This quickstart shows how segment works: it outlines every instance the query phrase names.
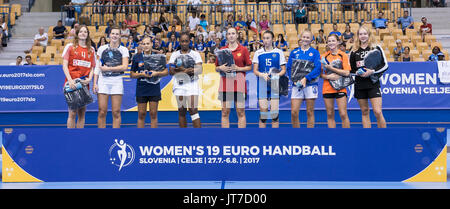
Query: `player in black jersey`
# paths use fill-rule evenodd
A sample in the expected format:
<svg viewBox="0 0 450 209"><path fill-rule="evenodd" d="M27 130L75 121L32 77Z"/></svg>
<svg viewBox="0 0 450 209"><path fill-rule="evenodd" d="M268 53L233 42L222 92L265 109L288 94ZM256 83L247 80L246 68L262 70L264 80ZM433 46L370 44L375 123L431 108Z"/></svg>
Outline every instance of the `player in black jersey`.
<svg viewBox="0 0 450 209"><path fill-rule="evenodd" d="M362 114L362 122L364 128L371 128L369 100L370 100L374 114L377 120L378 128L386 128L386 123L382 111L382 98L379 79L388 68L388 64L382 47L376 44L375 39L368 28L364 26L361 26L356 35L355 44L349 58L350 59L351 73L356 73L354 88L354 96L357 100L360 106Z"/></svg>

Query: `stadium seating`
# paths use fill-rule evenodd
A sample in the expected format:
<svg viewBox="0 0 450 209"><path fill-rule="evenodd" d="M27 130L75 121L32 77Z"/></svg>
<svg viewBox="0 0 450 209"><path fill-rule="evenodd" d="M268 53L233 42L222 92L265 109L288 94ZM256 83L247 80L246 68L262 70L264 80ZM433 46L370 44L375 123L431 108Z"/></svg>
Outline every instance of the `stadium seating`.
<svg viewBox="0 0 450 209"><path fill-rule="evenodd" d="M410 47L412 60L427 60L432 48L438 45L449 60L448 52L442 48L442 44L437 41L435 36L431 35L426 35L424 42L419 33L420 22L414 22L415 29L406 29L405 34L395 23L398 17L403 15L403 8L400 4L400 0L391 1L391 3L378 3L375 1L368 1L364 9L355 11L348 9L341 5L339 0L315 0L318 4L308 10L307 15L308 19L307 24L300 24L296 25L294 21L294 11L283 11L283 5L277 2L260 2L257 4L251 1L247 3L243 0L232 0L231 3L235 4L233 8L233 12L216 12L214 8L209 6L203 6L200 12L205 15L210 26L209 29L213 30L215 24L222 24L229 14L235 15L242 15L245 22L247 15L251 15L258 23L261 19L262 15L266 15L271 23L272 30L276 36L282 33L289 45L289 51L298 46L298 34L307 29L311 30L316 38L321 28L327 36L333 29L333 23L337 23L339 32L343 33L348 23L352 32L356 33L361 24L369 28L377 41L386 51L387 58L392 60L393 50L396 46L395 41L401 39L403 47L407 46ZM101 14L92 14L92 7L83 7L82 14L90 16L90 26L88 26L91 33L91 37L96 43L104 33L108 20L113 20L117 23L123 22L126 18L127 13ZM61 40L53 40L52 35L53 26L48 28L49 42L49 47L45 51L39 47L33 47L31 54L37 58L40 63L61 63L59 58L65 45ZM176 15L180 18L184 26L190 14L187 11L187 0L177 0L178 8L176 13L166 13L163 15L169 23L172 21ZM138 29L138 33L142 34L146 25L152 21L158 21L162 14L153 12L151 13L133 13L132 18L142 24ZM377 17L378 11L384 11L384 17L389 20L387 29L381 29L377 34L370 21ZM20 5L11 5L11 12L16 16L20 16ZM316 44L315 46L319 51L324 52L326 46L322 44ZM245 38L252 37L252 31L248 34L244 34ZM204 0L201 3L208 5L210 1ZM51 55L50 60L46 60L49 53ZM283 0L282 3L287 2Z"/></svg>

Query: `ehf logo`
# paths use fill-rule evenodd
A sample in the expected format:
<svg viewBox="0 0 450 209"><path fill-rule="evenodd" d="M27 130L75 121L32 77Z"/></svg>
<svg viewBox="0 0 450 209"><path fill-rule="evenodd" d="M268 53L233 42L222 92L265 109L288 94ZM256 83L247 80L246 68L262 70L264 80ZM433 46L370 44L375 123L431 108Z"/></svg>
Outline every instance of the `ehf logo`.
<svg viewBox="0 0 450 209"><path fill-rule="evenodd" d="M112 164L118 167L119 167L119 171L124 167L128 166L129 165L134 162L135 156L135 152L133 148L123 140L117 141L119 140L115 139L115 143L110 147L109 152L110 159L111 163Z"/></svg>

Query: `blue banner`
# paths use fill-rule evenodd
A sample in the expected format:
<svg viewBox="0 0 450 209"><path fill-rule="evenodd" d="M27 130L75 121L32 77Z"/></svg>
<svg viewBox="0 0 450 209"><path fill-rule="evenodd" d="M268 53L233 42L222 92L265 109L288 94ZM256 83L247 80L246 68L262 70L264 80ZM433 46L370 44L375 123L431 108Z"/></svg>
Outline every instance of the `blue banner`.
<svg viewBox="0 0 450 209"><path fill-rule="evenodd" d="M63 112L67 111L67 106L63 93L62 87L64 83L64 74L61 66L24 66L20 67L12 66L0 66L0 112ZM381 83L381 91L383 95L383 109L450 109L450 84L443 84L439 81L437 62L394 62L389 64L389 68L380 79ZM124 95L122 101L122 110L131 110L137 106L135 97L136 79L129 79L129 71L124 75ZM249 98L246 102L247 109L258 110L257 106L256 89L250 87L255 85L249 84ZM349 94L348 109L359 109L359 105L353 95L352 85L347 89ZM323 81L321 80L318 87L319 93L319 97L316 101L315 109L320 110L325 110L324 102L321 94ZM290 92L288 97L282 96L280 100L280 110L290 110ZM161 81L161 88L170 87L172 76L166 76ZM94 94L94 102L86 107L88 111L98 111L98 104ZM254 75L250 72L247 76L248 83L252 82ZM214 91L204 89L201 91L210 94ZM164 100L171 99L163 95ZM176 111L176 107L172 107L173 110ZM301 108L305 108L303 104ZM221 110L217 108L213 110ZM170 90L164 92L171 92Z"/></svg>
<svg viewBox="0 0 450 209"><path fill-rule="evenodd" d="M69 181L214 181L218 180L241 181L419 181L446 181L446 129L299 129L282 128L278 129L114 129L90 129L80 130L58 129L3 129L3 182L40 181L48 182Z"/></svg>

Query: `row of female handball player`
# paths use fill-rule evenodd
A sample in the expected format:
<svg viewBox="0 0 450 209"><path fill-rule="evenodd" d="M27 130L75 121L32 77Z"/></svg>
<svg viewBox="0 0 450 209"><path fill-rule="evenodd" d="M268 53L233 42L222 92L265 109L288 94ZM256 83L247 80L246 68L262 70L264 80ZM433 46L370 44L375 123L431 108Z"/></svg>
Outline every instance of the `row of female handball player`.
<svg viewBox="0 0 450 209"><path fill-rule="evenodd" d="M379 50L383 56L382 62L377 69L366 69L365 73L356 76L354 86L355 96L361 109L363 128L371 128L369 100L372 106L379 128L386 128L386 123L382 111L382 101L379 81L373 83L369 77L373 75L381 76L388 66L382 48L377 45L373 36L366 27L361 26L356 34L355 47L349 56L338 49L340 38L332 35L327 38L328 51L321 55L311 45L313 37L311 31L306 30L302 32L299 38L299 47L291 51L287 62L282 51L273 47L274 35L270 30L263 33L263 47L256 52L251 62L248 50L237 42L237 29L229 28L226 33L227 45L221 49L231 49L234 62L233 66L219 65L216 58L216 71L230 74L231 71L233 76L221 76L219 87L219 98L222 106L221 127L226 128L230 127L229 116L233 103L238 117L238 128L246 128L245 103L247 96L246 72L251 70L253 64L253 72L258 79L258 102L260 109L259 127L264 128L267 120L271 119L273 128L279 127L279 93L271 90L271 84L274 76L279 77L285 75L290 76L293 60L297 59L304 60L314 63L314 69L300 80L294 84L291 93L291 114L292 128L300 127L299 112L302 102L306 101L307 123L307 128L313 128L315 123L314 110L315 101L318 96L318 87L319 77L324 81L322 91L327 113L327 123L329 128L336 128L336 123L334 117L334 104L336 100L343 128L350 128L350 123L347 113L347 89L336 90L331 87L329 81L338 79L342 76L349 76L356 73L359 68L364 66L364 58L370 50ZM194 127L201 128L200 118L197 107L200 90L198 84L198 75L202 73L202 60L199 53L189 48L190 36L188 32L183 32L180 37L180 50L173 53L170 58L168 63L171 67L162 71L156 71L145 68L145 61L152 53L152 41L148 36L141 41L143 52L133 56L130 77L137 79L136 90L136 99L138 106L138 118L137 127L144 128L148 105L150 114L152 128L158 127L157 111L161 95L160 84L146 82L147 78L166 76L170 73L174 78L173 92L178 103L179 121L179 127L187 127L186 114L188 110ZM122 76L128 65L128 54L127 49L120 45L120 28L115 27L111 30L110 43L100 48L96 55L94 49L90 45L89 31L86 26L81 26L76 32L74 43L66 46L63 53L63 69L70 88L75 89L74 79L84 77L83 84L88 85L94 77L93 92L98 95L99 114L97 124L100 129L106 127L106 118L108 99L111 98L111 102L113 118L113 128L119 128L121 121L120 110L123 92L123 83ZM86 106L77 110L69 110L67 128L84 128ZM116 60L120 60L113 66L107 66L99 61L106 52L112 51L117 52L110 55ZM330 64L321 64L321 57L330 63L336 60L342 61L342 69L338 69ZM189 67L178 63L181 56L186 56L193 65ZM277 69L276 74L271 70Z"/></svg>

